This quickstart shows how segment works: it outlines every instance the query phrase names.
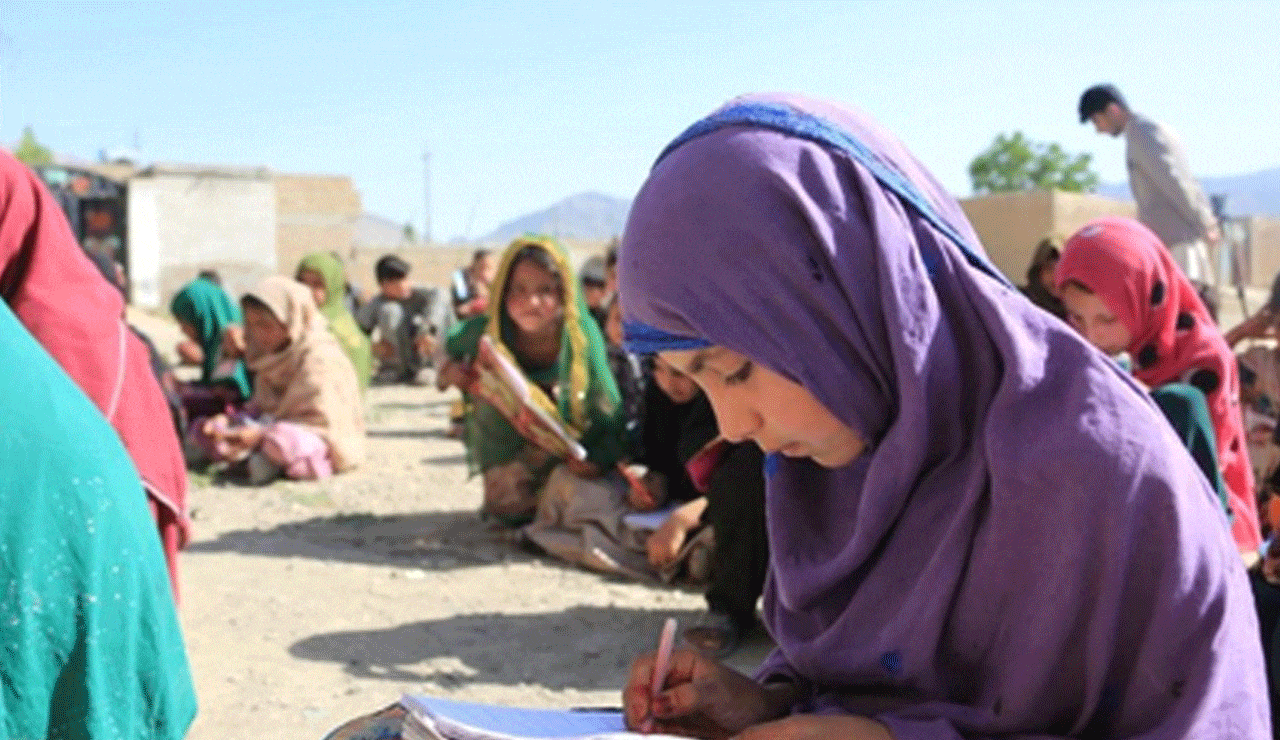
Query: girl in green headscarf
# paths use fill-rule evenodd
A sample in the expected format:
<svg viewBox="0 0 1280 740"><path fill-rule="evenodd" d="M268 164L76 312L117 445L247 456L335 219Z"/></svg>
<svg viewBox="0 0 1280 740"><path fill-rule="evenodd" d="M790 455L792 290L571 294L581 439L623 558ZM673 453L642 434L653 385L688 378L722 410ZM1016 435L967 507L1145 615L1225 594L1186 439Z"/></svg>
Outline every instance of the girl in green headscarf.
<svg viewBox="0 0 1280 740"><path fill-rule="evenodd" d="M0 304L0 408L0 563L0 640L5 656L0 662L0 737L68 740L90 738L146 738L181 740L195 715L195 696L160 543L139 478L119 438L98 409L24 329L4 302Z"/></svg>
<svg viewBox="0 0 1280 740"><path fill-rule="evenodd" d="M201 375L196 385L217 391L224 403L237 404L251 396L251 385L243 362L238 361L219 367L223 340L227 327L241 324L240 309L219 285L204 277L199 277L182 288L172 299L170 309L185 335L200 346ZM188 408L190 418L220 411L222 409ZM203 393L192 393L183 388L184 405L190 406L189 400L194 396L201 397L195 405L204 404Z"/></svg>
<svg viewBox="0 0 1280 740"><path fill-rule="evenodd" d="M493 299L485 312L453 327L445 346L450 361L440 372L441 384L465 385L469 367L475 358L481 336L488 336L497 351L522 370L532 390L532 402L567 428L586 450L586 461L563 460L569 471L580 477L596 477L611 471L624 452L625 416L608 362L604 339L578 291L573 269L561 248L550 238L529 236L513 240L501 259L493 285ZM485 494L484 511L512 524L531 519L543 484L559 461L525 438L496 408L479 398L472 398L466 422L466 442L471 470L483 473Z"/></svg>
<svg viewBox="0 0 1280 740"><path fill-rule="evenodd" d="M295 276L298 281L310 287L321 313L328 321L329 328L355 367L361 388L368 387L372 375L373 359L370 339L360 328L344 303L346 279L344 266L337 257L329 253L317 252L307 256L299 263Z"/></svg>

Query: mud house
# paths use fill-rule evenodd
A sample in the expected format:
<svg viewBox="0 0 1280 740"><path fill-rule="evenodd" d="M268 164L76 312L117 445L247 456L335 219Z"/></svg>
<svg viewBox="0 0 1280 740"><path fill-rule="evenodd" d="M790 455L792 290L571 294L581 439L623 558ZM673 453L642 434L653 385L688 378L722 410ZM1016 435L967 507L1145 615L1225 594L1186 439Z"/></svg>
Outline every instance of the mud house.
<svg viewBox="0 0 1280 740"><path fill-rule="evenodd" d="M1108 215L1135 216L1134 203L1089 194L1073 193L1057 190L1034 190L993 194L963 199L960 203L995 266L1017 285L1024 282L1027 269L1036 246L1045 236L1052 234L1064 239L1091 219Z"/></svg>
<svg viewBox="0 0 1280 740"><path fill-rule="evenodd" d="M303 254L320 249L345 253L353 240L353 226L362 209L359 194L348 176L280 174L265 168L236 168L220 166L156 165L135 172L128 180L127 217L130 239L127 268L133 285L132 301L144 307L163 307L177 289L202 269L218 270L229 292L236 296L264 276L291 268Z"/></svg>
<svg viewBox="0 0 1280 740"><path fill-rule="evenodd" d="M1036 190L993 194L963 199L960 203L996 267L1017 285L1025 282L1027 269L1036 245L1047 235L1056 235L1064 239L1093 218L1110 215L1134 217L1136 210L1134 202L1095 195L1051 190ZM1243 271L1244 283L1258 289L1269 288L1272 280L1280 269L1280 218L1268 216L1249 216L1230 219L1226 225L1227 234L1239 253L1239 263L1233 264L1231 253L1221 250L1215 256L1223 287L1232 283L1235 270Z"/></svg>

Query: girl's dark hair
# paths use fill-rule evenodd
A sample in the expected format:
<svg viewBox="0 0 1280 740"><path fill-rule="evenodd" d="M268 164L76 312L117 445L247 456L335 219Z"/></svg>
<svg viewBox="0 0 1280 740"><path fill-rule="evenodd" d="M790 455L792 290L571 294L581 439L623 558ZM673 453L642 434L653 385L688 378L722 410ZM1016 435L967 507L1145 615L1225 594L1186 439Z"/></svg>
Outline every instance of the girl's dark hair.
<svg viewBox="0 0 1280 740"><path fill-rule="evenodd" d="M241 297L240 301L242 309L255 309L265 311L275 317L275 311L262 300L251 294L246 294Z"/></svg>
<svg viewBox="0 0 1280 740"><path fill-rule="evenodd" d="M507 281L503 287L502 301L504 306L510 283L510 278L517 266L521 263L527 261L531 262L552 275L555 279L558 285L561 300L567 302L565 281L559 267L548 250L535 243L525 243L515 254L512 258L507 273Z"/></svg>

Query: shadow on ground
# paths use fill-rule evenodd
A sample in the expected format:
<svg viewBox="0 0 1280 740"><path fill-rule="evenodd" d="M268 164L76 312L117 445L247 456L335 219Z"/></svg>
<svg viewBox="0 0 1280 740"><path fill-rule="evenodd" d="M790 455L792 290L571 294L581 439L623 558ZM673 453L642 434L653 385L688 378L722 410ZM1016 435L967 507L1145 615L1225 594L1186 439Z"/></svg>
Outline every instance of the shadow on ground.
<svg viewBox="0 0 1280 740"><path fill-rule="evenodd" d="M185 548L188 553L211 553L228 552L285 557L311 557L316 559L416 567L428 570L446 570L533 559L534 554L523 548L517 531L483 522L475 512L433 512L427 513L380 516L365 514L344 514L288 523L264 530L238 530L224 533L215 540L196 542Z"/></svg>
<svg viewBox="0 0 1280 740"><path fill-rule="evenodd" d="M422 458L422 462L426 464L450 466L464 465L467 461L467 455L463 453L426 457Z"/></svg>
<svg viewBox="0 0 1280 740"><path fill-rule="evenodd" d="M677 616L682 624L694 624L700 613L693 611L670 612L616 607L579 606L556 612L512 615L497 613L462 614L434 621L416 622L387 629L345 631L310 636L290 646L289 653L299 659L342 663L346 672L356 677L430 683L447 690L473 684L533 684L555 690L621 690L635 656L653 650L665 616ZM748 672L772 649L767 638L760 636L748 641L728 663Z"/></svg>
<svg viewBox="0 0 1280 740"><path fill-rule="evenodd" d="M368 429L365 434L370 437L381 438L426 439L450 439L446 431L442 429L432 429L414 428L412 429Z"/></svg>
<svg viewBox="0 0 1280 740"><path fill-rule="evenodd" d="M369 409L379 411L395 411L418 412L449 407L454 401L447 398L415 402L398 402L392 401L378 402L369 404Z"/></svg>

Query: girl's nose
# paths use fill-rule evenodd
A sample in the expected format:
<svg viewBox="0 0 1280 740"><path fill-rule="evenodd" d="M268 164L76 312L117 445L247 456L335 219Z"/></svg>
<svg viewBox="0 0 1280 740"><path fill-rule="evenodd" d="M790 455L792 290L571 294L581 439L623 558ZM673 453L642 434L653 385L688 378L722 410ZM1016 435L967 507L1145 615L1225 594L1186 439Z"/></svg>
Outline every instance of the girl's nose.
<svg viewBox="0 0 1280 740"><path fill-rule="evenodd" d="M752 439L754 434L761 428L762 420L758 413L746 400L722 391L706 391L713 408L720 433L728 442L737 443Z"/></svg>

